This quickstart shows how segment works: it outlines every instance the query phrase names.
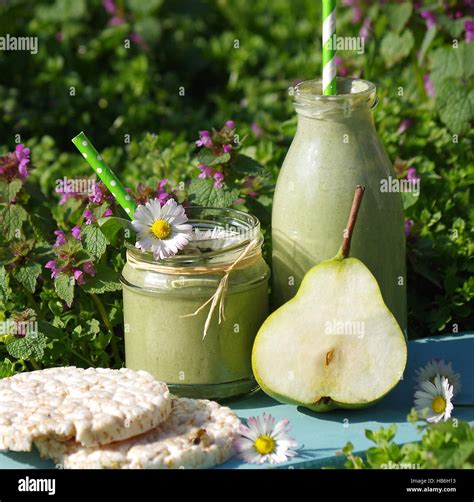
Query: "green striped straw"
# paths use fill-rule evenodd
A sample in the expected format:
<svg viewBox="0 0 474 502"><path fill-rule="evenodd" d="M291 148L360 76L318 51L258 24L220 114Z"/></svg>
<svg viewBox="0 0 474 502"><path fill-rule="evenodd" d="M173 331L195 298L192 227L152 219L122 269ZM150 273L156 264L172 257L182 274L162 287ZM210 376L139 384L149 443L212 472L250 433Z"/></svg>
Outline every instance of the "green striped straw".
<svg viewBox="0 0 474 502"><path fill-rule="evenodd" d="M131 219L137 208L136 203L132 200L130 195L126 192L125 188L114 173L106 163L87 137L84 132L80 132L77 136L72 139L73 143L81 153L86 160L120 205Z"/></svg>
<svg viewBox="0 0 474 502"><path fill-rule="evenodd" d="M336 0L322 0L322 17L323 21L322 34L322 59L323 71L322 69L323 91L324 95L336 95L336 62L335 60L336 52L332 38L336 31Z"/></svg>

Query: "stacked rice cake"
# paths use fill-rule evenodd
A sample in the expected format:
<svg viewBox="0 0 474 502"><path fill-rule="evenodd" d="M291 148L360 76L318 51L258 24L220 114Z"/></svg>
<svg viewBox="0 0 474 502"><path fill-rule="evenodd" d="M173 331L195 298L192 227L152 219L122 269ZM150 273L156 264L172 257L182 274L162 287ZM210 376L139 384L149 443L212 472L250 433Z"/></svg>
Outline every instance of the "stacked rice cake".
<svg viewBox="0 0 474 502"><path fill-rule="evenodd" d="M46 456L65 468L209 468L226 461L234 454L233 443L240 422L231 410L211 401L171 397L166 384L156 381L148 372L119 369L60 367L20 374L0 380L0 450L30 451L34 443L42 456Z"/></svg>

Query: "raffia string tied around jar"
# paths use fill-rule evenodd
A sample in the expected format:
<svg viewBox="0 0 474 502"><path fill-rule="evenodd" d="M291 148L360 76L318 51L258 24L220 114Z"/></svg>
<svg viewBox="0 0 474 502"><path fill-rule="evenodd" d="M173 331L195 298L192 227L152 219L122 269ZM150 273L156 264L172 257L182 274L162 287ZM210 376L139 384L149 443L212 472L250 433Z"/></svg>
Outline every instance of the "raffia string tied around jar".
<svg viewBox="0 0 474 502"><path fill-rule="evenodd" d="M216 290L213 295L193 312L179 317L189 317L197 315L210 304L209 311L204 325L203 334L203 339L205 338L209 329L216 308L218 308L218 323L221 324L225 319L225 298L227 291L231 272L242 267L247 266L249 262L259 258L260 253L254 256L250 256L251 252L255 250L258 246L258 239L252 239L236 259L227 266L191 267L170 267L156 263L146 263L138 262L131 254L127 253L127 258L128 262L132 267L175 275L181 275L217 273L223 273Z"/></svg>

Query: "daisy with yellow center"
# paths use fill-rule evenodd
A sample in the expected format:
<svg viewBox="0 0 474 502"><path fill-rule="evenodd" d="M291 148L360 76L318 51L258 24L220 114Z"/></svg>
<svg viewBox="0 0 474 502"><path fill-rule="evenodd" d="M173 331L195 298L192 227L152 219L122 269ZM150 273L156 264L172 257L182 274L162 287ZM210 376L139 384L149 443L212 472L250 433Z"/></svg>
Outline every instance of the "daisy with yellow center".
<svg viewBox="0 0 474 502"><path fill-rule="evenodd" d="M297 453L291 449L297 446L296 441L289 436L289 424L288 420L282 420L275 424L274 416L263 414L263 417L250 417L245 425L241 424L239 430L240 436L235 443L235 448L241 458L247 463L262 464L267 462L273 464L284 462L289 458L297 455Z"/></svg>
<svg viewBox="0 0 474 502"><path fill-rule="evenodd" d="M445 362L444 360L432 359L423 367L415 370L415 378L419 386L425 381L430 381L433 383L437 374L442 377L445 377L453 387L453 396L456 396L461 391L461 378L459 373L457 373L453 370L451 362Z"/></svg>
<svg viewBox="0 0 474 502"><path fill-rule="evenodd" d="M134 215L134 219L132 225L137 234L137 238L136 247L144 251L151 251L156 259L162 259L167 258L176 254L187 245L192 235L192 226L187 223L188 219L185 213L183 206L177 204L174 199L170 199L162 206L159 198L154 198L156 199L147 201L145 205L139 205Z"/></svg>
<svg viewBox="0 0 474 502"><path fill-rule="evenodd" d="M451 413L454 407L451 401L453 396L453 387L449 382L447 378L436 374L433 382L428 380L421 383L421 390L416 391L415 396L415 406L420 413L427 409L426 418L428 422L435 422L446 421L451 417Z"/></svg>

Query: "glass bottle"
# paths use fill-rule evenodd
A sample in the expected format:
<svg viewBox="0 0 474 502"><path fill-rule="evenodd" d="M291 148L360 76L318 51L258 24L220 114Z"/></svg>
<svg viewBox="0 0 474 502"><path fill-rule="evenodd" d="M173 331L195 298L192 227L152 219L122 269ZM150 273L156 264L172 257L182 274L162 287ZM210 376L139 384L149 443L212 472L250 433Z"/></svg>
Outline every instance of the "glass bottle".
<svg viewBox="0 0 474 502"><path fill-rule="evenodd" d="M379 283L385 302L398 321L402 329L406 330L406 290L404 216L400 192L383 190L385 183L395 179L393 167L378 137L374 124L372 113L377 101L375 84L361 79L337 78L337 96L322 96L320 79L302 82L294 89L294 103L298 118L297 130L278 177L273 205L272 222L273 304L276 308L295 295L305 273L313 266L334 256L340 247L356 185L365 185L366 190L352 240L351 255L363 261L373 273Z"/></svg>

